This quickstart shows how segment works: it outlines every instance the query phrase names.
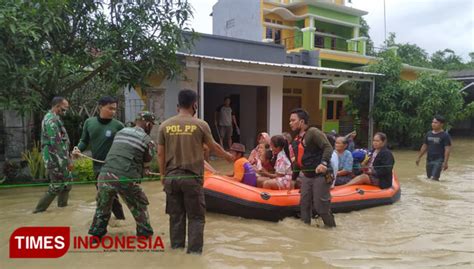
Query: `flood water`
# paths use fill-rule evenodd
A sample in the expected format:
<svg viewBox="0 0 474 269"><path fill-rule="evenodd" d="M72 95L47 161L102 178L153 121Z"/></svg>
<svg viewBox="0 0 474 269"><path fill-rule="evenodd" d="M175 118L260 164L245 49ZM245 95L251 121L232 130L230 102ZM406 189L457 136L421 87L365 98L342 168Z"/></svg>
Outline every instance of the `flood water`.
<svg viewBox="0 0 474 269"><path fill-rule="evenodd" d="M169 249L168 216L164 214L165 197L160 182L149 182L141 184L151 203L149 209L152 224L156 235L161 235L166 245L164 253L68 253L60 259L9 259L9 237L16 228L23 226L70 226L72 235L86 235L95 209L95 187L91 185L75 185L71 193L70 207L58 209L54 203L46 213L34 215L30 213L47 187L0 189L0 268L177 268L385 268L474 268L474 139L455 139L448 171L443 173L440 182L427 181L424 177L424 165L415 167L416 151L395 151L396 163L395 169L399 177L402 190L401 200L392 205L336 215L337 228L329 230L302 224L298 219L288 219L275 223L240 218L210 213L206 214L205 247L203 256L192 256ZM125 209L127 219L119 222L112 217L109 230L109 235L134 235L135 225L129 210Z"/></svg>

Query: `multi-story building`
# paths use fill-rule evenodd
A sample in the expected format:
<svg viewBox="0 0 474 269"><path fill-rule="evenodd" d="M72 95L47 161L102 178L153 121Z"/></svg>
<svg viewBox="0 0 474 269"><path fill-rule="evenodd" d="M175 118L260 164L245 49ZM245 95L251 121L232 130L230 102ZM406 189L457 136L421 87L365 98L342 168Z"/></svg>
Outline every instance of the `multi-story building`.
<svg viewBox="0 0 474 269"><path fill-rule="evenodd" d="M220 0L213 6L213 34L256 41L279 44L285 47L289 60L292 54L303 52L310 56L308 61L302 64L349 70L357 69L377 61L376 57L367 55L367 37L360 35L361 23L361 17L369 13L365 11L353 8L347 5L345 0ZM321 110L318 114L320 126L324 131L334 130L343 134L354 128L352 119L344 118L344 107L349 99L341 87L349 80L324 80L317 84L315 89L302 89L303 85L294 84L291 79L287 79L283 89L284 101L283 107L290 107L299 105L305 97L303 92L316 91L321 100L313 100L321 104ZM416 78L416 72L423 70L412 66L404 65L401 77L408 80Z"/></svg>

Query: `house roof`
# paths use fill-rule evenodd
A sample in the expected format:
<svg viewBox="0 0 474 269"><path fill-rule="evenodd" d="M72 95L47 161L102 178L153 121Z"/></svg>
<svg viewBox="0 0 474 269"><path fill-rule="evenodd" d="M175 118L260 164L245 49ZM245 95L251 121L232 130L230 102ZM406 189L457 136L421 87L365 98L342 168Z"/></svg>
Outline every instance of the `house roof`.
<svg viewBox="0 0 474 269"><path fill-rule="evenodd" d="M193 54L181 53L178 52L177 54L191 59L204 60L209 63L223 63L239 65L249 65L257 67L263 67L266 73L280 74L286 76L319 78L323 79L342 78L350 79L356 81L370 81L376 76L383 76L383 74L369 72L348 70L323 67L312 66L283 63L274 63L228 58L210 56Z"/></svg>
<svg viewBox="0 0 474 269"><path fill-rule="evenodd" d="M263 2L272 4L289 8L294 8L306 5L310 5L312 6L319 7L343 13L348 14L355 16L361 16L366 15L369 13L367 11L361 10L354 8L348 6L335 4L333 3L317 2L313 0L304 0L296 1L292 3L287 3L289 4L275 2L273 1L266 0Z"/></svg>
<svg viewBox="0 0 474 269"><path fill-rule="evenodd" d="M474 69L470 70L466 70L450 71L448 73L449 77L458 78L462 79L463 78L473 78L474 76Z"/></svg>

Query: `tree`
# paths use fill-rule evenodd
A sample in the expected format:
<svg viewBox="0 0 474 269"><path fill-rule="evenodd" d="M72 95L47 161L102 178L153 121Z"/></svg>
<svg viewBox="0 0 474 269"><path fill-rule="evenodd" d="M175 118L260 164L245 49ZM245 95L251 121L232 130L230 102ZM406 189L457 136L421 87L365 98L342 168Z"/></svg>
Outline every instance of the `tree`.
<svg viewBox="0 0 474 269"><path fill-rule="evenodd" d="M374 43L370 37L369 33L370 29L370 27L366 21L362 16L360 19L360 26L361 24L359 35L362 37L367 37L368 39L366 42L366 54L371 56L375 56Z"/></svg>
<svg viewBox="0 0 474 269"><path fill-rule="evenodd" d="M434 68L445 70L458 70L463 69L467 67L462 61L462 59L460 56L456 55L454 51L450 49L445 49L442 51L440 50L435 52L431 57L431 61Z"/></svg>
<svg viewBox="0 0 474 269"><path fill-rule="evenodd" d="M374 112L373 116L376 123L376 129L387 133L391 141L403 146L416 147L420 145L423 136L430 128L430 124L433 116L437 114L443 114L449 123L474 115L474 102L467 104L464 103L463 95L459 91L462 87L461 83L448 79L445 74L429 73L422 73L416 80L410 81L401 80L400 75L402 60L391 51L387 51L382 54L381 60L377 63L369 66L368 71L385 74L376 78L376 91Z"/></svg>
<svg viewBox="0 0 474 269"><path fill-rule="evenodd" d="M146 79L153 73L158 72L167 77L177 76L181 69L175 53L178 48L186 48L192 44L192 39L183 38L182 32L191 30L187 22L192 15L190 4L185 0L141 1L129 1L111 0L107 1L81 0L45 0L17 1L0 1L0 78L2 85L0 92L0 106L21 111L33 111L46 109L53 95L69 96L76 90L95 77L115 85L146 85Z"/></svg>
<svg viewBox="0 0 474 269"><path fill-rule="evenodd" d="M398 47L397 54L400 58L402 62L410 65L424 67L431 67L429 56L427 52L416 44L404 43L397 43L395 39L396 39L396 34L392 32L389 33L389 37L386 42L386 46L389 47L394 46Z"/></svg>

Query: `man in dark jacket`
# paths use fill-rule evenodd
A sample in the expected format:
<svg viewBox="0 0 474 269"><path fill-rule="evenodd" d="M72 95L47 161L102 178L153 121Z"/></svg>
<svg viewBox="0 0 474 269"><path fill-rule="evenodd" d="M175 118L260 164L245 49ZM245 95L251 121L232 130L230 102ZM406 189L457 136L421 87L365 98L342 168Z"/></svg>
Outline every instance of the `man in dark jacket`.
<svg viewBox="0 0 474 269"><path fill-rule="evenodd" d="M312 215L314 210L321 217L325 225L329 227L336 227L335 219L330 210L330 202L331 200L330 189L332 182L332 178L326 177L327 173L332 173L330 166L330 160L332 155L333 149L324 133L320 130L314 127L309 128L308 124L309 116L305 110L299 108L292 111L290 115L290 128L295 132L299 132L292 144L295 158L294 166L293 179L300 178L302 183L301 188L300 208L301 218L305 223L310 224Z"/></svg>

